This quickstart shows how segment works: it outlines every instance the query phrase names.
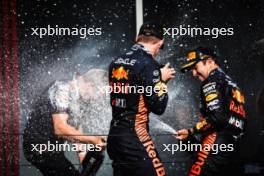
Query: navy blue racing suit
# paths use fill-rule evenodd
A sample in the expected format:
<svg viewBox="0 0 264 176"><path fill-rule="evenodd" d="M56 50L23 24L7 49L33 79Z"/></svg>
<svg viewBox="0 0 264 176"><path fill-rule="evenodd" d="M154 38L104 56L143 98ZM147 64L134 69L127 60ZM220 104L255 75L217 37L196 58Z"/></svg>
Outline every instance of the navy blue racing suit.
<svg viewBox="0 0 264 176"><path fill-rule="evenodd" d="M152 140L149 134L149 113L152 112L160 116L166 109L168 98L166 84L161 79L160 65L154 59L150 53L141 45L135 44L129 52L114 59L110 65L109 70L109 83L112 88L111 96L112 116L113 116L107 143L107 150L110 157L113 161L114 176L164 176L165 172L162 162L155 148Z"/></svg>
<svg viewBox="0 0 264 176"><path fill-rule="evenodd" d="M230 162L234 156L234 153L237 149L237 145L241 137L244 132L246 120L246 114L244 106L245 104L245 98L238 86L219 68L212 71L207 79L202 83L201 90L201 114L202 116L199 122L193 128L193 136L200 134L202 139L201 142L203 146L207 146L208 148L203 147L197 154L194 162L189 173L189 176L197 176L201 175L205 176L228 175L228 170L223 169L230 164ZM220 149L221 145L223 149Z"/></svg>

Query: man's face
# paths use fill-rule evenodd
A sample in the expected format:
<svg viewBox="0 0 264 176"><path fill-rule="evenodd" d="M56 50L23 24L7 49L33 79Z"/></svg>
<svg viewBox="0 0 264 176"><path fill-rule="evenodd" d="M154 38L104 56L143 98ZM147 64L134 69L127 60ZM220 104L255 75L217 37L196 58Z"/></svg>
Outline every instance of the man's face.
<svg viewBox="0 0 264 176"><path fill-rule="evenodd" d="M154 56L155 58L158 54L160 50L164 43L164 39L161 40L155 44L155 48L156 48L154 52Z"/></svg>
<svg viewBox="0 0 264 176"><path fill-rule="evenodd" d="M91 98L92 98L95 93L95 91L96 91L94 87L90 82L84 81L82 77L81 76L78 80L78 84L81 97L85 100L87 100Z"/></svg>
<svg viewBox="0 0 264 176"><path fill-rule="evenodd" d="M81 75L78 79L78 85L80 94L82 98L82 99L87 100L96 100L96 99L104 97L105 95L103 89L104 91L104 86L108 84L104 83L103 84L99 83L93 83L95 82L85 80ZM104 80L100 79L102 83L102 81Z"/></svg>
<svg viewBox="0 0 264 176"><path fill-rule="evenodd" d="M194 77L198 77L199 80L203 82L208 77L210 73L210 66L207 60L205 63L201 61L199 61L192 70L192 74Z"/></svg>

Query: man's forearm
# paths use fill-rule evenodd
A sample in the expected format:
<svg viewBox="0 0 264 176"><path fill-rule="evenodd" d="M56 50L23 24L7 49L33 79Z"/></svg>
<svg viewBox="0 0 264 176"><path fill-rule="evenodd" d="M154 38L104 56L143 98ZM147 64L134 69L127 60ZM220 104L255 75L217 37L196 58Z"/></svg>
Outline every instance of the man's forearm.
<svg viewBox="0 0 264 176"><path fill-rule="evenodd" d="M58 113L52 115L53 120L54 130L55 134L58 135L58 136L68 140L81 142L86 143L93 143L94 145L95 138L94 136L90 136L84 135L80 129L77 129L71 126L67 123L69 116L67 113Z"/></svg>
<svg viewBox="0 0 264 176"><path fill-rule="evenodd" d="M193 128L189 129L188 130L189 133L193 134L201 132L203 132L207 131L207 130L212 128L211 122L210 124L205 118L203 118L197 123L196 124Z"/></svg>
<svg viewBox="0 0 264 176"><path fill-rule="evenodd" d="M93 139L92 141L93 136L89 136L85 135L79 130L77 130L73 127L67 124L62 124L64 125L61 125L56 128L55 127L55 132L58 136L66 139L72 141L77 141L87 143L93 143Z"/></svg>
<svg viewBox="0 0 264 176"><path fill-rule="evenodd" d="M191 128L186 130L188 130L188 135L193 135L194 134L194 130L195 129Z"/></svg>

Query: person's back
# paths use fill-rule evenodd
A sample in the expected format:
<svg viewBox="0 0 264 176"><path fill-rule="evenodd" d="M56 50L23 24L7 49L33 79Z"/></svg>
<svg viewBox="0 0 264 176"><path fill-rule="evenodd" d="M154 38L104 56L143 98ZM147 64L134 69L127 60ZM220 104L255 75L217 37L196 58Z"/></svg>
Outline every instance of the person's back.
<svg viewBox="0 0 264 176"><path fill-rule="evenodd" d="M113 109L113 121L112 119L108 140L108 145L114 142L118 147L110 148L110 157L127 163L139 163L147 158L148 155L144 145L151 141L151 147L153 144L148 133L148 116L150 111L159 114L163 113L166 107L168 98L167 93L165 93L159 97L151 94L154 94L153 90L148 90L147 86L154 87L153 79L156 83L160 82L160 76L159 65L145 49L142 45L137 44L132 47L130 52L114 60L110 66L109 71L110 73L109 78L113 91L111 94L111 105ZM122 156L122 159L117 157L117 153ZM149 91L149 96L145 91ZM161 167L162 166L161 161L159 161ZM138 93L140 92L144 92L146 93ZM154 158L160 160L156 157Z"/></svg>
<svg viewBox="0 0 264 176"><path fill-rule="evenodd" d="M165 175L165 171L163 165L155 148L152 140L149 134L148 120L150 112L160 115L165 111L168 99L166 83L165 82L172 78L175 73L174 68L169 68L169 63L161 70L160 65L154 59L163 44L163 31L161 27L155 26L155 24L147 24L142 26L138 37L137 44L134 45L129 52L116 58L110 65L109 70L109 83L112 89L110 97L110 101L112 108L112 118L110 130L107 143L107 151L110 157L113 161L114 175L117 176L122 175L141 176L149 175L147 176Z"/></svg>
<svg viewBox="0 0 264 176"><path fill-rule="evenodd" d="M120 125L114 126L111 128L119 127L123 127L128 130L134 128L134 124L137 117L136 116L140 113L141 116L148 116L149 112L153 112L157 114L162 114L165 109L167 100L168 98L166 93L162 100L159 104L155 102L155 107L151 106L147 106L146 103L150 105L154 105L154 101L158 101L158 97L152 96L150 95L154 93L151 86L156 83L160 82L160 76L159 65L145 49L142 45L136 44L132 47L131 51L122 56L121 56L114 60L110 66L109 72L113 73L109 76L110 84L113 91L111 94L111 105L113 109L113 121L123 123Z"/></svg>

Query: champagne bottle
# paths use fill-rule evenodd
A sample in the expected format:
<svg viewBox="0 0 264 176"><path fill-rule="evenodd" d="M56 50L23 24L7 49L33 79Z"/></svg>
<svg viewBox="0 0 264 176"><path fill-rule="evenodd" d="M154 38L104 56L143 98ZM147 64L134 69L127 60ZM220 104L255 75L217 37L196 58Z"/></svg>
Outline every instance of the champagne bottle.
<svg viewBox="0 0 264 176"><path fill-rule="evenodd" d="M101 166L103 162L104 158L104 151L88 151L82 163L82 167L81 176L95 176L97 172Z"/></svg>

